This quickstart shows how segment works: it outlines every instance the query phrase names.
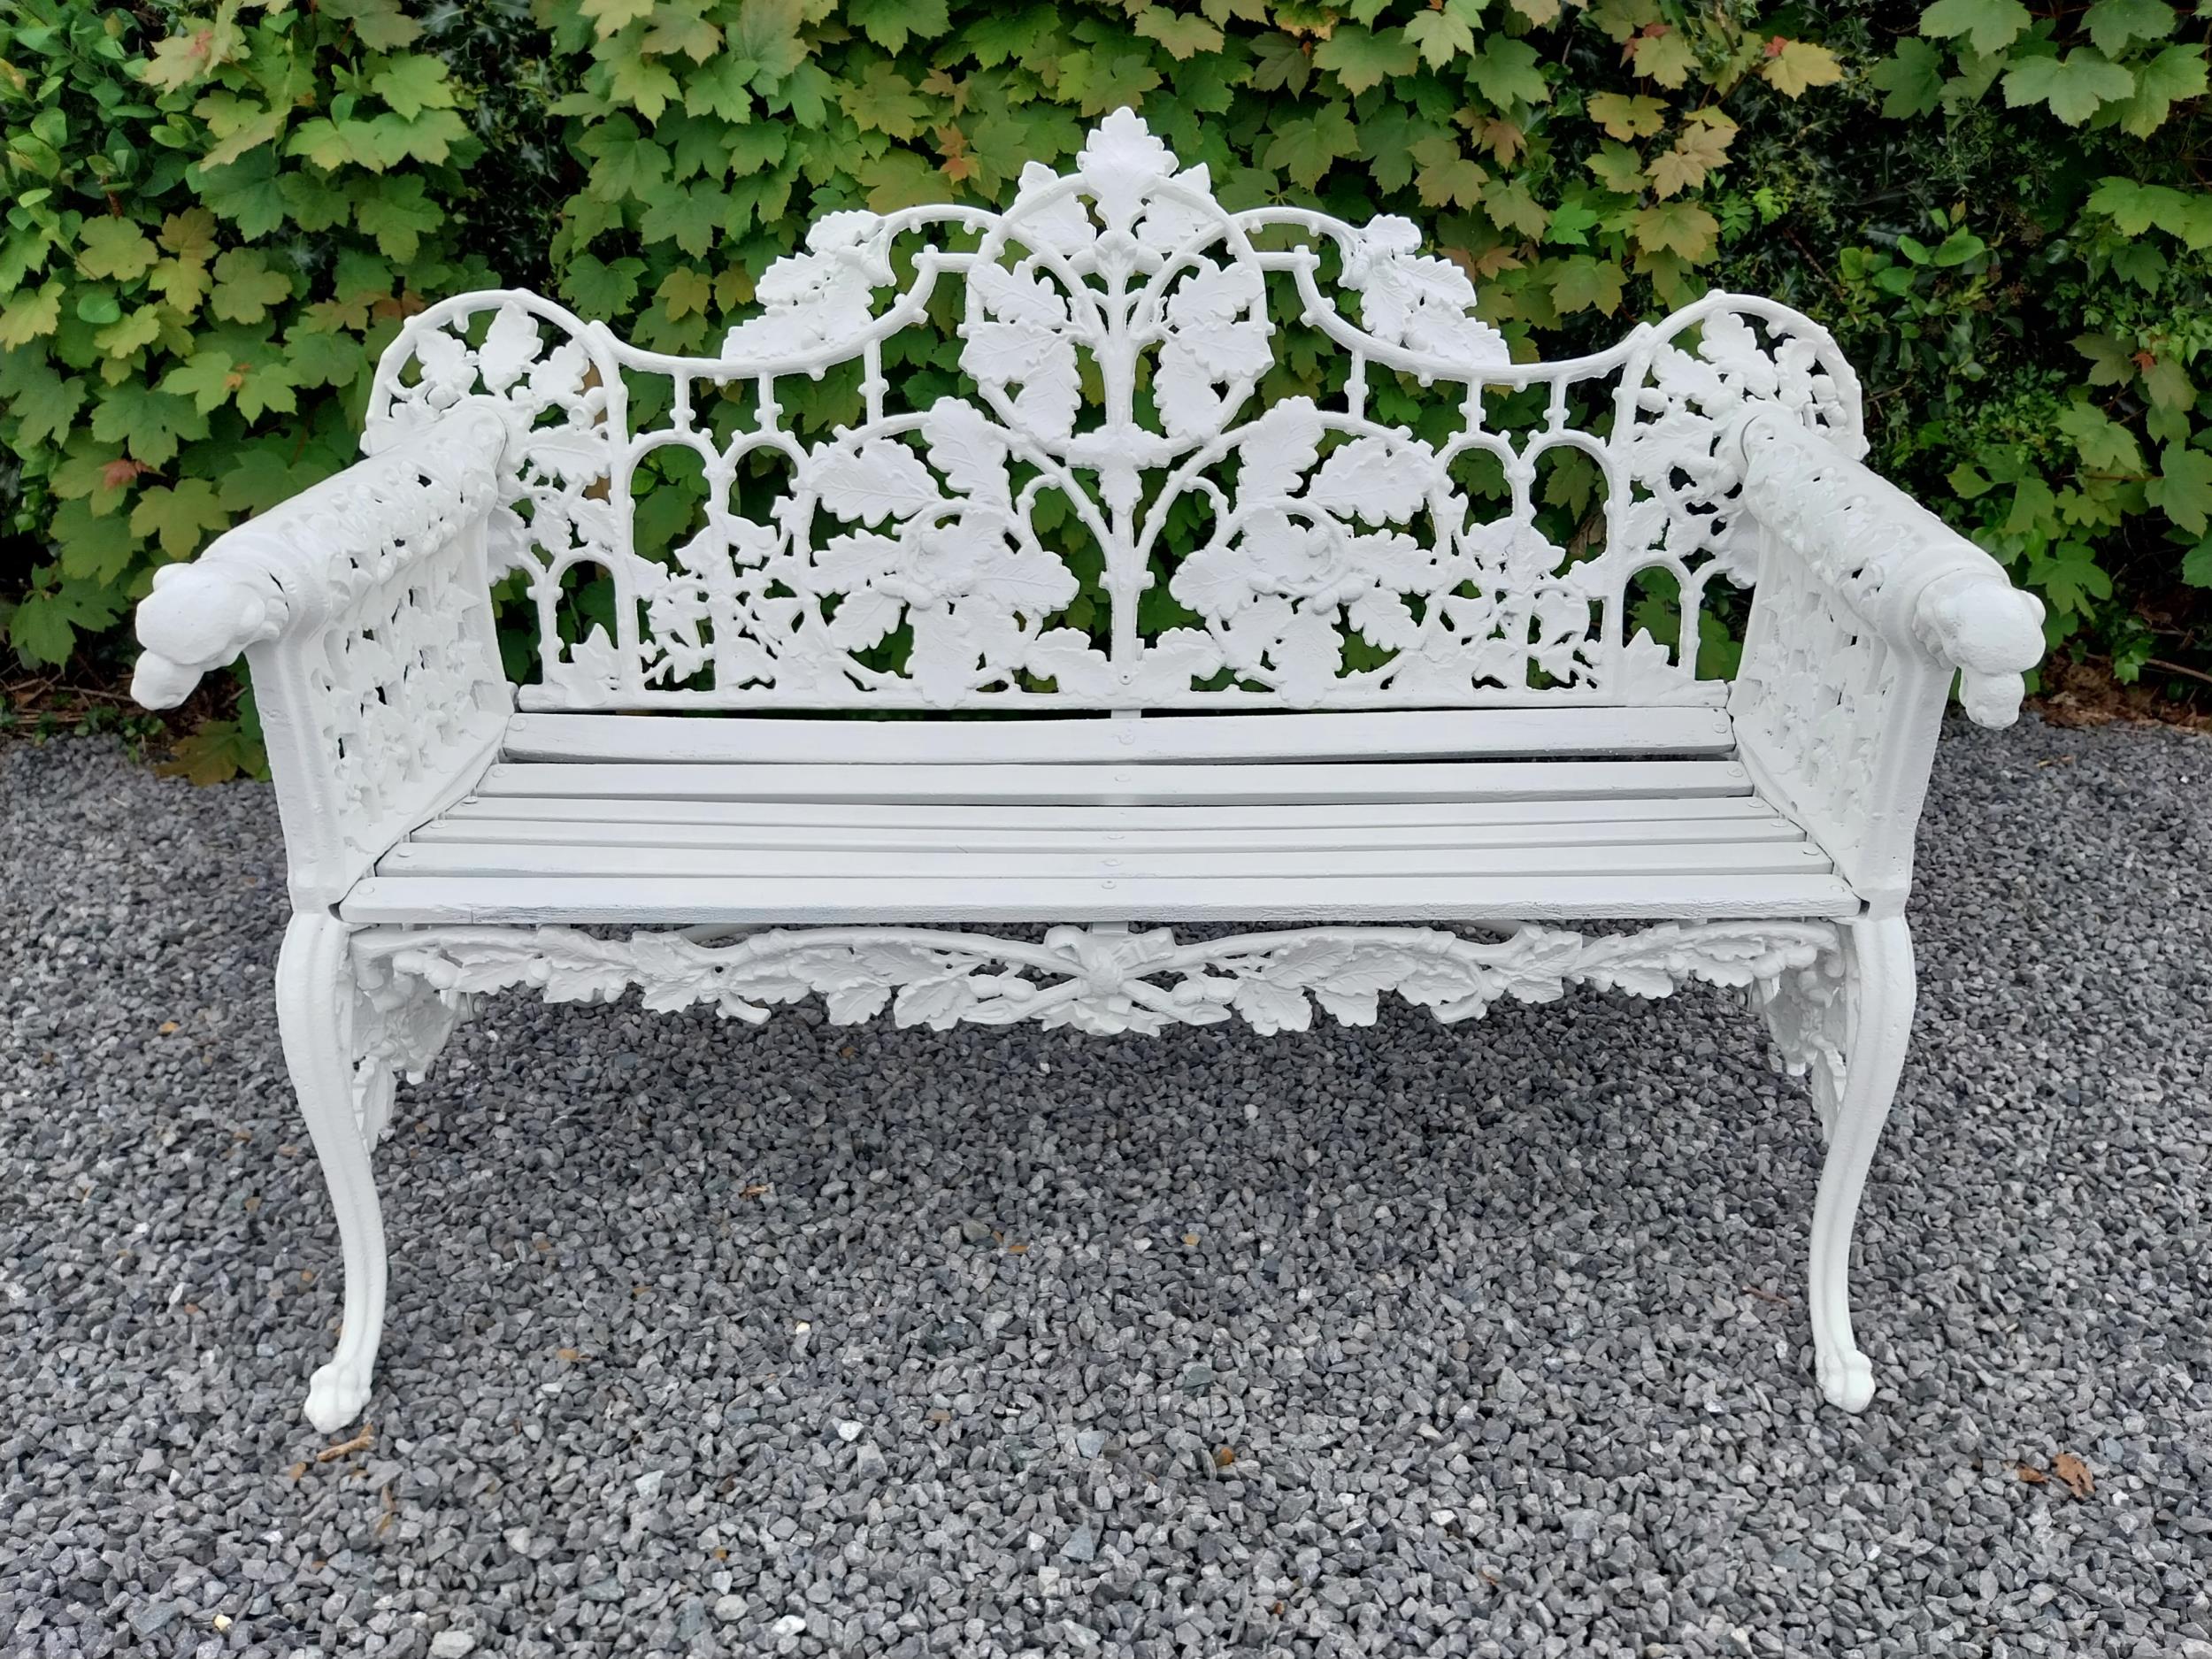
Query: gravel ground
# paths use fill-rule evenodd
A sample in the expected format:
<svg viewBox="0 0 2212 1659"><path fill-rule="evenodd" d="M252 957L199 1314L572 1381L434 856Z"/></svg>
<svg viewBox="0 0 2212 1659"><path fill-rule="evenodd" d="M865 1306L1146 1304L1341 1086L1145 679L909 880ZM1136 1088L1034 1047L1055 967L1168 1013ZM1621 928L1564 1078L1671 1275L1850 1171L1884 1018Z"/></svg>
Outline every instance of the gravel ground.
<svg viewBox="0 0 2212 1659"><path fill-rule="evenodd" d="M404 1090L381 1162L394 1297L366 1444L331 1450L298 1413L338 1314L335 1226L282 1075L269 989L285 903L270 794L160 780L100 741L0 748L0 1655L786 1654L2177 1655L2212 1659L2212 1120L2207 1100L2212 743L2176 733L2053 730L2031 721L2009 733L1949 733L1923 835L1920 1018L1902 1097L1861 1219L1857 1308L1881 1391L1858 1420L1816 1404L1801 1279L1818 1144L1801 1087L1769 1072L1759 1026L1731 996L1699 990L1656 1005L1588 993L1452 1029L1400 1007L1377 1026L1260 1040L1236 1025L1122 1041L1031 1030L833 1028L807 1009L754 1030L695 1017L493 1001L424 1087Z"/></svg>

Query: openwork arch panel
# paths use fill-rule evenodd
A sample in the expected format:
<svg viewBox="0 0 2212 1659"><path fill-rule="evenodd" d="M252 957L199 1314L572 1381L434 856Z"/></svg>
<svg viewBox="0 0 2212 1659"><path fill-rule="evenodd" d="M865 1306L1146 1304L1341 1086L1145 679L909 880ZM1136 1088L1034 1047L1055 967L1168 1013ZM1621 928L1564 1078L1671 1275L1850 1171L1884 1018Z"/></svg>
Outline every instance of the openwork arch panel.
<svg viewBox="0 0 2212 1659"><path fill-rule="evenodd" d="M1106 119L1064 174L1033 163L1003 213L954 206L828 215L760 280L756 311L730 328L716 357L641 350L532 295L464 295L412 318L379 368L370 447L470 396L509 411L508 502L494 550L529 596L541 642L526 708L1336 708L1717 701L1717 690L1629 617L1631 582L1652 568L1673 578L1682 638L1693 641L1708 572L1752 574L1727 518L1741 468L1727 434L1745 402L1784 397L1815 422L1856 434L1856 390L1824 334L1782 308L1717 296L1592 357L1516 365L1457 265L1423 252L1415 226L1386 216L1361 227L1293 208L1225 209L1202 165L1185 167L1127 111ZM847 405L831 426L796 418L823 388Z"/></svg>

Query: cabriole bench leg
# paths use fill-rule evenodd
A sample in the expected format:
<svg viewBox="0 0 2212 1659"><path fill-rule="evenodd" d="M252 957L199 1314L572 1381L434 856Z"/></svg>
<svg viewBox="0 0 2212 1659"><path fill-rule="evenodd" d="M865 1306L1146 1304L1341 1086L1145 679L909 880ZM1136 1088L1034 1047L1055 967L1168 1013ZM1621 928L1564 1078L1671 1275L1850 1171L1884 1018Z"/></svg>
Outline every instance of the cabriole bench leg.
<svg viewBox="0 0 2212 1659"><path fill-rule="evenodd" d="M387 1268L380 1210L373 1179L369 1147L355 1105L350 1025L355 989L347 926L326 914L296 914L288 929L277 971L277 1002L285 1057L337 1216L343 1256L343 1322L334 1356L313 1373L304 1410L308 1419L319 1431L332 1432L357 1417L365 1402L381 1331Z"/></svg>
<svg viewBox="0 0 2212 1659"><path fill-rule="evenodd" d="M1913 953L1907 924L1901 917L1856 921L1850 927L1846 996L1851 1010L1846 1044L1846 1075L1816 1196L1810 1240L1809 1293L1818 1381L1825 1398L1848 1412L1862 1412L1870 1402L1874 1387L1870 1363L1855 1342L1848 1296L1848 1261L1854 1222L1878 1139L1895 1094L1911 1025L1916 994Z"/></svg>

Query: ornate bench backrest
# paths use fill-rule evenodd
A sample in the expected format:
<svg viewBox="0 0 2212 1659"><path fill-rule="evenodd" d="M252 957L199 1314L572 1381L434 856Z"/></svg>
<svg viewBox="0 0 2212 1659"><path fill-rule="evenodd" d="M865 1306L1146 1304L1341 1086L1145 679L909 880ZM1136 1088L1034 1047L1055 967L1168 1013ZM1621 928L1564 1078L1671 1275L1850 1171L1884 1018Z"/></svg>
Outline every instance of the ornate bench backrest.
<svg viewBox="0 0 2212 1659"><path fill-rule="evenodd" d="M1595 357L1516 365L1459 265L1423 253L1412 223L1380 217L1363 227L1294 208L1224 209L1202 165L1185 167L1126 110L1106 119L1064 175L1032 163L1006 212L949 206L829 215L758 283L759 310L730 329L717 357L643 350L532 294L462 295L411 318L379 366L366 443L374 450L472 396L499 400L512 426L498 549L535 606L541 655L525 708L1360 708L1717 703L1721 687L1694 677L1699 613L1712 573L1748 581L1755 557L1732 522L1742 459L1732 424L1750 403L1778 400L1859 454L1857 384L1824 330L1770 302L1715 295ZM791 413L827 372L842 373L849 411L833 428L804 432Z"/></svg>

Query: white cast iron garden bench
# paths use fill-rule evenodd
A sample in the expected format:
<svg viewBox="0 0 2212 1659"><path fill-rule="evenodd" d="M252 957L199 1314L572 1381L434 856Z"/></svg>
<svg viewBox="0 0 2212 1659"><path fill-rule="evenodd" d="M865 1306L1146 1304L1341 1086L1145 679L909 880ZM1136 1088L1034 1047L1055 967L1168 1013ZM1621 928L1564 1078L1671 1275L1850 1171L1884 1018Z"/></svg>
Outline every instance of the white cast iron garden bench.
<svg viewBox="0 0 2212 1659"><path fill-rule="evenodd" d="M1693 978L1749 988L1793 1071L1808 1071L1827 1142L1809 1245L1812 1332L1822 1391L1858 1411L1874 1386L1846 1305L1848 1235L1902 1060L1915 995L1905 906L1916 819L1954 678L1975 720L2010 722L2043 643L2039 609L1985 555L1864 467L1857 381L1822 328L1771 302L1717 294L1591 357L1514 363L1464 276L1395 217L1359 227L1292 208L1230 211L1126 111L1106 119L1065 175L1033 163L1005 213L958 206L831 214L769 273L717 357L656 354L526 292L465 294L411 317L380 365L361 461L162 573L139 612L138 697L167 707L242 650L250 664L284 824L294 912L276 977L283 1048L338 1214L345 1258L343 1332L305 1407L326 1431L362 1409L380 1337L387 1266L370 1162L400 1073L419 1078L478 992L535 984L551 999L710 1005L742 1020L818 993L833 1021L1041 1023L1110 1033L1242 1018L1262 1032L1371 1019L1387 991L1455 1020L1582 984L1656 996ZM1715 574L1756 591L1733 684L1696 675L1700 617ZM803 440L785 410L827 370L849 376L850 420ZM495 603L535 607L535 677L511 684L495 636ZM701 506L675 531L635 480L692 475ZM962 384L911 348L956 326ZM1292 353L1325 398L1262 392Z"/></svg>

